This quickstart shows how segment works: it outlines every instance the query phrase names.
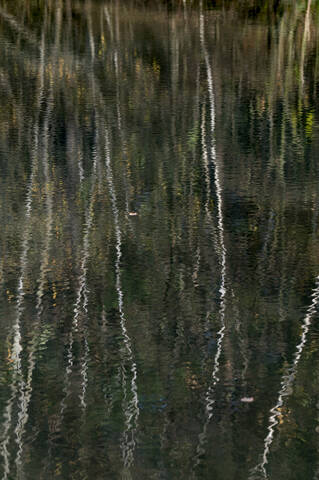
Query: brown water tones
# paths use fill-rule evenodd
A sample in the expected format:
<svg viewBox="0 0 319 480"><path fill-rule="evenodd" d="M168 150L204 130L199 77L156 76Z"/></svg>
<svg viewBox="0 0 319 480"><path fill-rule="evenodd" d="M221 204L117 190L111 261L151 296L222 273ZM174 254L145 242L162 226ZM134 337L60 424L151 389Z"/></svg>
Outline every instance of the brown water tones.
<svg viewBox="0 0 319 480"><path fill-rule="evenodd" d="M63 479L112 479L319 480L319 342L318 312L319 294L319 123L319 4L313 0L196 3L117 2L66 0L0 0L0 217L0 480Z"/></svg>

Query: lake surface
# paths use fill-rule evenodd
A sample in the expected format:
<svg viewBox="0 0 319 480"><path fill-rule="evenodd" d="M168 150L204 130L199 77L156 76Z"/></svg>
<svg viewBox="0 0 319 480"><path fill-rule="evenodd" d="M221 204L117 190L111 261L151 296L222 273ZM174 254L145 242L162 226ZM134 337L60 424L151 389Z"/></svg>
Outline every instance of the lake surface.
<svg viewBox="0 0 319 480"><path fill-rule="evenodd" d="M319 7L316 1L218 1L201 5L188 2L116 2L68 0L0 0L0 286L0 478L4 480L65 479L111 479L319 480L319 81Z"/></svg>

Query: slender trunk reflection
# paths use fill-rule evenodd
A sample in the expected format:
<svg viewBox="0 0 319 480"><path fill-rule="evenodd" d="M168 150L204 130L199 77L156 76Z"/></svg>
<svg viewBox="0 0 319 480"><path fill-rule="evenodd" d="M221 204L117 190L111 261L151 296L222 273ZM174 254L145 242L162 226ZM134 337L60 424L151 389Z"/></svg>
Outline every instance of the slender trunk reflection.
<svg viewBox="0 0 319 480"><path fill-rule="evenodd" d="M122 368L124 395L123 405L125 418L125 429L121 445L122 455L124 465L123 478L130 478L130 474L129 470L133 463L135 446L135 435L137 427L138 415L139 417L137 386L137 370L135 361L133 355L131 339L127 330L127 323L124 311L123 302L123 296L121 276L122 240L116 194L114 186L113 175L111 164L111 158L108 129L105 129L105 159L107 179L110 193L114 222L116 241L116 260L115 264L116 282L116 287L118 299L118 306L120 317L121 330L123 338L125 351L122 362ZM130 366L131 380L129 390L130 399L127 395L128 381L125 362L129 362Z"/></svg>
<svg viewBox="0 0 319 480"><path fill-rule="evenodd" d="M49 102L43 128L43 166L46 189L45 195L46 197L46 214L47 218L45 239L43 253L41 261L39 281L37 294L36 313L36 318L33 327L34 332L29 353L27 375L25 384L21 386L21 394L17 425L15 430L18 449L16 458L17 476L19 478L23 476L22 462L23 444L23 436L28 419L28 411L32 393L32 379L35 366L35 356L38 340L39 326L43 309L43 299L45 282L49 264L49 258L53 221L53 186L50 177L50 168L48 155L49 145L49 131L50 117L52 109L52 94L49 99ZM43 78L44 55L44 37L43 39L41 53L41 74ZM40 90L39 109L41 104L43 93L43 89ZM35 129L38 131L38 124ZM41 84L44 83L42 78Z"/></svg>
<svg viewBox="0 0 319 480"><path fill-rule="evenodd" d="M205 44L204 19L203 13L200 14L200 30L201 44L206 66L210 111L211 156L211 162L214 169L214 179L217 201L217 210L219 245L221 256L221 281L219 290L220 294L220 307L219 312L220 324L220 328L217 333L217 348L214 360L213 371L211 377L211 383L208 388L205 395L205 412L206 418L202 432L199 437L195 462L195 468L199 465L201 458L205 452L205 445L207 441L207 430L214 413L215 395L215 388L219 380L218 374L220 367L220 358L222 353L223 343L226 328L225 321L226 299L226 258L227 252L225 244L225 239L223 213L223 201L221 181L221 171L219 163L216 153L215 126L215 103L212 71L208 54Z"/></svg>
<svg viewBox="0 0 319 480"><path fill-rule="evenodd" d="M271 445L274 439L275 429L279 422L279 417L286 398L291 395L295 378L297 374L298 366L301 356L307 341L307 337L311 324L312 319L316 312L319 300L319 275L316 279L316 287L311 294L312 302L307 311L302 323L302 333L300 337L300 342L297 344L293 362L282 377L281 386L278 395L277 401L274 407L270 411L269 423L268 428L268 433L264 440L264 450L261 457L262 457L261 462L253 469L249 478L252 480L256 480L259 478L263 478L267 479L268 475L266 470L266 466L268 462L268 456L270 452Z"/></svg>
<svg viewBox="0 0 319 480"><path fill-rule="evenodd" d="M27 189L25 208L25 217L24 238L22 244L22 253L20 259L20 267L21 271L18 283L17 304L17 311L15 323L13 327L13 345L11 358L13 362L13 378L11 382L11 396L7 404L4 416L6 419L4 423L3 434L3 439L1 443L1 453L4 458L4 472L3 479L7 479L10 472L10 468L8 446L10 439L10 431L12 420L12 408L18 394L19 394L19 400L17 425L15 429L16 441L18 449L16 459L17 477L20 478L21 458L23 447L22 439L26 423L28 419L28 408L31 395L32 370L34 365L32 351L29 360L29 366L26 383L22 374L21 355L22 351L20 325L21 320L24 309L25 286L24 286L27 269L28 252L31 238L32 212L32 196L38 170L39 133L39 115L44 92L44 36L42 36L41 57L39 76L39 89L37 107L38 109L36 122L34 126L34 132L32 152L32 162L31 173ZM47 133L48 125L45 126L44 131L43 161L46 181L46 185L49 185L46 163L48 132ZM50 201L50 196L47 191L47 201L48 215L50 220L50 208L52 211L52 205ZM51 230L51 224L49 220L47 230ZM39 287L39 292L43 286L40 280ZM42 279L44 272L42 268L40 276ZM38 299L37 307L40 304Z"/></svg>

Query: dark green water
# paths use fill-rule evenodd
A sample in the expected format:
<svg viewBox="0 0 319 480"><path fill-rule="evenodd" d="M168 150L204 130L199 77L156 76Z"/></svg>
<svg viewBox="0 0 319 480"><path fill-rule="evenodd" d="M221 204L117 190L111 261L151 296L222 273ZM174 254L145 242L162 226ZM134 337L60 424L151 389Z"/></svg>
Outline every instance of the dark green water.
<svg viewBox="0 0 319 480"><path fill-rule="evenodd" d="M0 478L4 480L68 479L110 479L319 480L319 95L319 8L318 1L218 2L201 5L178 3L60 0L0 0L0 288Z"/></svg>

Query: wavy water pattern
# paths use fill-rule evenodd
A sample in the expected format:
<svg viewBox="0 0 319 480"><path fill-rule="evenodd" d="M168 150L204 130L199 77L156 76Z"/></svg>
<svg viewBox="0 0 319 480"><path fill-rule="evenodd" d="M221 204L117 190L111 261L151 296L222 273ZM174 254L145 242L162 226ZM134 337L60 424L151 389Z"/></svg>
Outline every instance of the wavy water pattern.
<svg viewBox="0 0 319 480"><path fill-rule="evenodd" d="M300 338L300 342L297 344L293 362L282 377L281 385L276 404L271 408L270 412L268 428L268 433L264 440L264 450L261 456L261 461L252 471L249 478L252 480L256 480L260 478L268 479L268 476L266 466L268 462L268 458L273 441L276 427L279 422L279 418L282 413L282 409L284 405L286 398L290 396L293 390L293 385L298 369L298 365L307 341L307 338L313 317L316 313L319 300L319 275L316 279L316 283L317 287L312 291L312 301L303 320L301 328L302 332Z"/></svg>
<svg viewBox="0 0 319 480"><path fill-rule="evenodd" d="M105 129L105 157L106 171L110 194L113 214L116 239L116 260L115 264L116 282L116 287L118 299L118 306L120 317L120 322L124 345L124 355L123 362L127 360L130 364L131 379L129 388L131 399L127 399L127 385L129 381L127 377L125 364L123 363L122 368L124 391L124 397L123 404L125 419L125 429L121 446L124 469L123 477L125 479L134 459L135 437L139 412L138 406L137 379L137 368L134 360L132 348L132 342L127 330L126 319L124 311L122 286L121 277L122 237L119 220L119 213L114 185L113 174L111 164L111 158L108 129Z"/></svg>
<svg viewBox="0 0 319 480"><path fill-rule="evenodd" d="M220 327L217 333L217 350L214 358L213 371L211 377L211 382L205 394L205 408L206 420L202 432L199 436L199 442L197 448L195 463L195 469L200 462L200 459L205 452L205 444L207 441L207 430L214 413L214 407L216 400L214 395L216 386L219 381L220 358L222 353L223 343L226 327L225 322L226 300L226 260L227 252L225 244L225 239L223 213L223 196L221 180L221 171L219 163L216 153L215 126L215 102L212 71L207 50L205 44L204 21L203 13L200 16L200 37L206 66L210 111L210 125L211 145L210 156L211 164L214 169L214 181L217 200L217 220L220 254L221 252L221 281L219 290L220 294L220 307L219 311Z"/></svg>
<svg viewBox="0 0 319 480"><path fill-rule="evenodd" d="M31 235L32 196L33 189L38 167L38 158L37 154L38 148L38 129L36 125L34 137L34 151L32 163L32 168L27 190L25 206L25 221L24 238L22 244L22 251L20 259L20 276L18 282L16 309L16 316L12 331L13 341L11 358L13 366L13 378L11 382L11 395L7 404L4 415L5 420L3 425L3 429L1 445L1 454L4 459L4 472L3 479L6 480L10 472L9 454L8 447L10 439L9 433L12 421L12 408L18 394L18 390L25 389L24 381L22 377L21 362L21 354L22 350L21 341L21 326L20 324L24 309L24 298L25 294L24 285L27 268L27 260ZM20 441L20 436L16 436L20 451L21 446ZM24 398L20 401L24 404Z"/></svg>

